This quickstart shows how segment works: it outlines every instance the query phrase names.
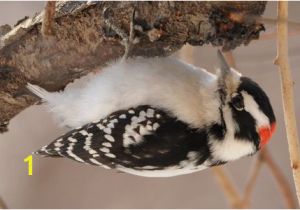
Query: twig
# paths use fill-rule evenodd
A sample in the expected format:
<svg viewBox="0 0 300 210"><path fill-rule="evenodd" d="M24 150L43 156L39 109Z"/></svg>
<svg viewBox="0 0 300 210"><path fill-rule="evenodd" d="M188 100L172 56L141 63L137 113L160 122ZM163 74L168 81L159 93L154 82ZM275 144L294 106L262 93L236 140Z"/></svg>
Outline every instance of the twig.
<svg viewBox="0 0 300 210"><path fill-rule="evenodd" d="M284 176L279 168L273 160L267 148L265 148L260 151L259 157L257 158L251 171L251 174L249 179L247 182L244 192L244 198L243 200L244 208L249 206L251 194L254 188L255 183L262 165L262 163L264 163L268 166L278 185L279 189L281 192L285 200L288 209L289 208L296 208L296 204L293 198L293 195L288 183Z"/></svg>
<svg viewBox="0 0 300 210"><path fill-rule="evenodd" d="M277 23L284 21L286 21L289 27L296 30L300 30L300 23L292 21L286 20L282 19L284 20L278 19L280 18L275 19L263 17L257 19L261 20L263 23L268 24L277 25Z"/></svg>
<svg viewBox="0 0 300 210"><path fill-rule="evenodd" d="M255 41L259 41L272 40L277 38L277 32L275 31L273 32L272 32L261 34L259 39ZM291 37L300 36L300 32L296 31L291 31L293 32L288 32L288 37Z"/></svg>
<svg viewBox="0 0 300 210"><path fill-rule="evenodd" d="M243 197L243 202L244 208L249 206L250 204L250 202L251 194L253 190L262 165L263 161L261 154L260 152L260 154L255 161L251 170L250 175L245 187Z"/></svg>
<svg viewBox="0 0 300 210"><path fill-rule="evenodd" d="M289 183L288 183L280 169L278 167L273 160L267 148L266 148L262 150L260 154L263 160L269 168L270 169L272 174L277 182L280 191L281 191L286 202L287 208L296 208L297 206L294 199L293 198L293 194L289 186Z"/></svg>
<svg viewBox="0 0 300 210"><path fill-rule="evenodd" d="M56 2L54 1L48 1L45 8L44 12L45 12L43 19L42 28L41 28L43 36L50 36L54 35L54 22L55 10Z"/></svg>
<svg viewBox="0 0 300 210"><path fill-rule="evenodd" d="M224 52L224 55L228 63L231 67L236 68L236 64L233 53L230 49L230 51Z"/></svg>
<svg viewBox="0 0 300 210"><path fill-rule="evenodd" d="M282 95L284 115L287 137L289 148L290 158L294 180L298 201L300 204L300 158L299 153L300 155L298 136L296 123L294 103L293 82L290 70L288 56L288 28L287 24L288 12L288 1L278 1L278 18L285 21L278 22L278 26L277 57L274 63L279 66L281 82Z"/></svg>
<svg viewBox="0 0 300 210"><path fill-rule="evenodd" d="M2 198L0 196L0 209L7 209L7 207Z"/></svg>
<svg viewBox="0 0 300 210"><path fill-rule="evenodd" d="M231 207L234 208L243 208L244 206L241 199L239 194L235 186L228 176L222 168L221 166L216 166L212 168L212 170L219 183L223 190L223 191L231 204Z"/></svg>
<svg viewBox="0 0 300 210"><path fill-rule="evenodd" d="M293 29L288 31L288 36L291 37L296 36L300 36L300 23L291 21L287 21L289 28L289 29ZM271 40L277 38L277 31L271 31L273 32L262 33L257 41ZM278 21L280 22L280 20L276 19L262 17L258 19L263 22L265 24L277 25Z"/></svg>

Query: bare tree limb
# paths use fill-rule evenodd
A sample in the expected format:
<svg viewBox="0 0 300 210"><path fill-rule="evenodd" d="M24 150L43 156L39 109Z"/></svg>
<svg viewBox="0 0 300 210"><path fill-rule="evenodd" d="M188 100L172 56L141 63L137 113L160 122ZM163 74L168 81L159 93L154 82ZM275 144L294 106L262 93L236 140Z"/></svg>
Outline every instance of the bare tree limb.
<svg viewBox="0 0 300 210"><path fill-rule="evenodd" d="M265 148L260 151L260 153L258 157L255 161L248 180L244 191L243 202L244 208L248 207L250 206L250 202L251 194L253 190L262 165L264 163L268 166L277 183L278 187L282 194L286 204L287 209L288 208L296 208L297 206L293 198L293 194L290 188L288 183L280 169L273 160L267 148Z"/></svg>
<svg viewBox="0 0 300 210"><path fill-rule="evenodd" d="M228 51L224 53L224 55L228 63L231 67L236 68L236 63L234 57L233 51Z"/></svg>
<svg viewBox="0 0 300 210"><path fill-rule="evenodd" d="M288 27L294 30L296 30L300 31L300 23L294 21L284 20L285 19L281 20L279 18L275 19L263 17L259 18L259 20L266 24L268 24L277 25L278 23L284 21L282 22L287 21Z"/></svg>
<svg viewBox="0 0 300 210"><path fill-rule="evenodd" d="M240 198L240 194L234 184L230 179L228 173L227 175L221 166L216 166L212 168L212 171L217 179L222 189L229 201L232 208L243 208L244 206L243 202L242 204L242 199Z"/></svg>
<svg viewBox="0 0 300 210"><path fill-rule="evenodd" d="M257 39L262 28L262 24L253 17L259 17L264 11L266 2L154 2L87 2L65 1L56 3L55 17L52 3L48 2L46 11L21 21L11 30L0 38L0 130L5 131L11 118L27 107L35 103L37 99L25 94L25 86L27 82L37 84L50 91L60 90L75 79L105 65L110 61L120 58L124 53L124 47L120 42L120 37L110 28L104 22L102 14L104 8L111 8L110 20L127 33L129 32L130 18L134 7L138 14L135 18L135 34L139 42L133 46L131 56L166 56L181 48L185 44L198 45L211 44L215 46L221 46L224 50L232 49L242 44L248 44L252 39ZM251 17L247 22L237 21L231 18L231 13L238 10L246 17ZM55 25L55 33L49 40L45 40L42 31L46 33L52 30Z"/></svg>
<svg viewBox="0 0 300 210"><path fill-rule="evenodd" d="M275 30L274 32L270 32L262 34L259 40L256 41L258 41L273 40L277 38L277 33ZM300 30L299 32L297 31L292 31L288 33L288 37L291 37L300 36Z"/></svg>
<svg viewBox="0 0 300 210"><path fill-rule="evenodd" d="M0 196L0 209L7 209L7 207L5 203L4 202Z"/></svg>
<svg viewBox="0 0 300 210"><path fill-rule="evenodd" d="M260 151L260 153L258 157L255 161L248 180L244 191L243 202L244 208L250 206L250 202L251 194L253 190L262 165L264 163L268 166L271 171L271 173L277 183L278 187L282 194L286 204L287 209L288 208L296 208L297 206L293 198L293 194L290 188L288 183L280 169L273 160L267 148L265 148Z"/></svg>
<svg viewBox="0 0 300 210"><path fill-rule="evenodd" d="M274 63L279 66L281 82L282 94L283 106L287 137L289 148L291 164L297 195L298 201L300 204L300 156L299 141L296 122L294 102L293 84L293 80L291 74L288 57L288 27L287 23L288 13L288 2L284 1L278 1L278 19L283 20L278 22L278 30L277 53L277 57Z"/></svg>
<svg viewBox="0 0 300 210"><path fill-rule="evenodd" d="M243 207L245 208L250 206L250 204L251 194L253 190L262 165L263 161L263 160L260 154L256 159L253 164L253 166L250 172L250 175L245 187L243 197Z"/></svg>
<svg viewBox="0 0 300 210"><path fill-rule="evenodd" d="M287 21L289 29L288 32L288 36L291 37L296 36L300 36L300 23L292 21ZM264 33L261 34L259 41L275 39L277 38L277 32L276 30L274 31L271 30L270 32ZM265 24L269 25L276 26L278 21L280 21L280 20L269 18L268 18L263 17L259 19Z"/></svg>
<svg viewBox="0 0 300 210"><path fill-rule="evenodd" d="M287 208L297 208L297 204L295 202L293 198L293 194L289 186L289 183L288 183L280 169L273 160L267 148L264 148L260 153L262 160L264 161L271 171L272 175L273 175L284 198L287 206Z"/></svg>

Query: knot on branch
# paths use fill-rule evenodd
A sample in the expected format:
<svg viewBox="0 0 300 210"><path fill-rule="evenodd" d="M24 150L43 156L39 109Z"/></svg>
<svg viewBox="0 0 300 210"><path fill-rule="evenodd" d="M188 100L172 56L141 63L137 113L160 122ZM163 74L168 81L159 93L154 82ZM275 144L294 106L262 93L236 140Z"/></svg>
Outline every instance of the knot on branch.
<svg viewBox="0 0 300 210"><path fill-rule="evenodd" d="M244 13L232 12L225 12L221 10L214 10L209 17L209 21L212 25L214 29L213 33L208 35L208 41L214 46L223 46L223 50L227 51L233 49L242 44L246 45L250 43L251 40L258 39L261 31L265 31L265 27L262 23L258 23L253 17Z"/></svg>

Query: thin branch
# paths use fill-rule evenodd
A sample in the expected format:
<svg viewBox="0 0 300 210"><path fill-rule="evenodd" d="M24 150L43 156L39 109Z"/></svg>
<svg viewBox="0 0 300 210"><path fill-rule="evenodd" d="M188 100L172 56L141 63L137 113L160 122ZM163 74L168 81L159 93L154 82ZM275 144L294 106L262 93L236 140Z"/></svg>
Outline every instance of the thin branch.
<svg viewBox="0 0 300 210"><path fill-rule="evenodd" d="M284 20L280 20L279 18L275 19L263 17L259 18L257 18L261 21L266 24L278 25L276 24L279 22L286 21L288 25L288 27L293 28L291 29L298 30L299 32L300 28L300 23L292 21L286 20L282 19Z"/></svg>
<svg viewBox="0 0 300 210"><path fill-rule="evenodd" d="M261 34L259 39L255 41L259 41L272 40L277 38L277 33L275 30L274 32L270 32L262 34ZM296 31L290 31L292 32L288 32L288 37L291 37L300 36L300 32Z"/></svg>
<svg viewBox="0 0 300 210"><path fill-rule="evenodd" d="M5 203L1 197L0 198L0 209L7 209L7 207Z"/></svg>
<svg viewBox="0 0 300 210"><path fill-rule="evenodd" d="M285 200L288 209L289 208L297 208L297 205L294 199L293 198L293 194L289 186L289 184L285 178L283 174L279 168L273 160L267 148L265 148L260 153L263 160L269 168L277 183L280 191L281 191Z"/></svg>
<svg viewBox="0 0 300 210"><path fill-rule="evenodd" d="M231 67L236 68L236 64L233 53L230 49L230 51L224 52L224 55L228 63Z"/></svg>
<svg viewBox="0 0 300 210"><path fill-rule="evenodd" d="M269 168L277 183L278 187L282 194L286 203L286 207L289 208L296 208L297 204L295 202L293 198L293 194L290 188L288 183L280 169L273 160L267 148L265 148L260 151L259 157L257 158L251 171L251 174L249 179L247 182L244 192L244 200L243 198L244 207L248 207L250 203L250 198L260 170L263 162L264 163L269 167Z"/></svg>
<svg viewBox="0 0 300 210"><path fill-rule="evenodd" d="M222 168L221 166L214 166L216 167L212 167L212 171L217 179L218 181L218 182L222 188L224 193L228 199L230 203L232 208L243 208L244 206L240 197L240 195L237 189L232 181Z"/></svg>
<svg viewBox="0 0 300 210"><path fill-rule="evenodd" d="M48 1L45 8L44 13L43 21L41 30L43 35L46 36L53 36L54 34L54 24L55 10L56 2L54 1Z"/></svg>
<svg viewBox="0 0 300 210"><path fill-rule="evenodd" d="M251 194L253 190L262 165L263 161L261 154L260 154L255 161L251 170L249 178L247 182L246 183L245 190L244 188L243 203L244 207L248 207L250 204L250 202Z"/></svg>
<svg viewBox="0 0 300 210"><path fill-rule="evenodd" d="M300 23L291 21L287 21L289 27L288 34L289 37L300 36ZM274 31L263 33L261 34L259 39L256 41L260 41L276 39L277 37L277 32L276 30ZM268 24L276 26L279 20L280 23L280 20L276 19L262 17L258 19L264 23L264 24Z"/></svg>
<svg viewBox="0 0 300 210"><path fill-rule="evenodd" d="M284 115L288 143L291 163L294 180L295 185L297 194L298 202L300 203L300 156L299 144L295 114L294 100L293 85L293 81L289 65L288 52L288 27L287 23L288 13L288 1L278 1L278 19L283 20L278 22L278 26L277 57L274 63L279 66L281 82L282 95Z"/></svg>

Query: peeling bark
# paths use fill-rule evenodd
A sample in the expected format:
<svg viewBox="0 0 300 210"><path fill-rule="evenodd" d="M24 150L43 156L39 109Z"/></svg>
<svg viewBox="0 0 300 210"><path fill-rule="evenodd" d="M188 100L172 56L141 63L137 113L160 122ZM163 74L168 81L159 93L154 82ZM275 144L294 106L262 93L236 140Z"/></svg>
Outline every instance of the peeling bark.
<svg viewBox="0 0 300 210"><path fill-rule="evenodd" d="M242 44L247 44L254 39L258 39L260 31L265 29L258 19L264 11L266 2L94 2L90 3L84 2L57 2L52 26L54 31L52 36L44 37L41 32L42 23L44 12L39 13L32 18L26 18L18 22L12 30L0 28L0 131L6 131L9 120L21 111L38 100L27 94L25 90L25 84L29 82L40 85L50 91L60 90L75 79L87 74L97 67L105 66L107 62L114 60L122 56L125 48L120 44L120 37L113 31L105 25L102 16L104 8L110 8L109 19L128 33L130 17L134 7L137 12L135 23L135 33L139 42L132 47L131 56L166 56L178 50L186 43L198 46L209 44L216 46L222 46L223 50L230 50Z"/></svg>

